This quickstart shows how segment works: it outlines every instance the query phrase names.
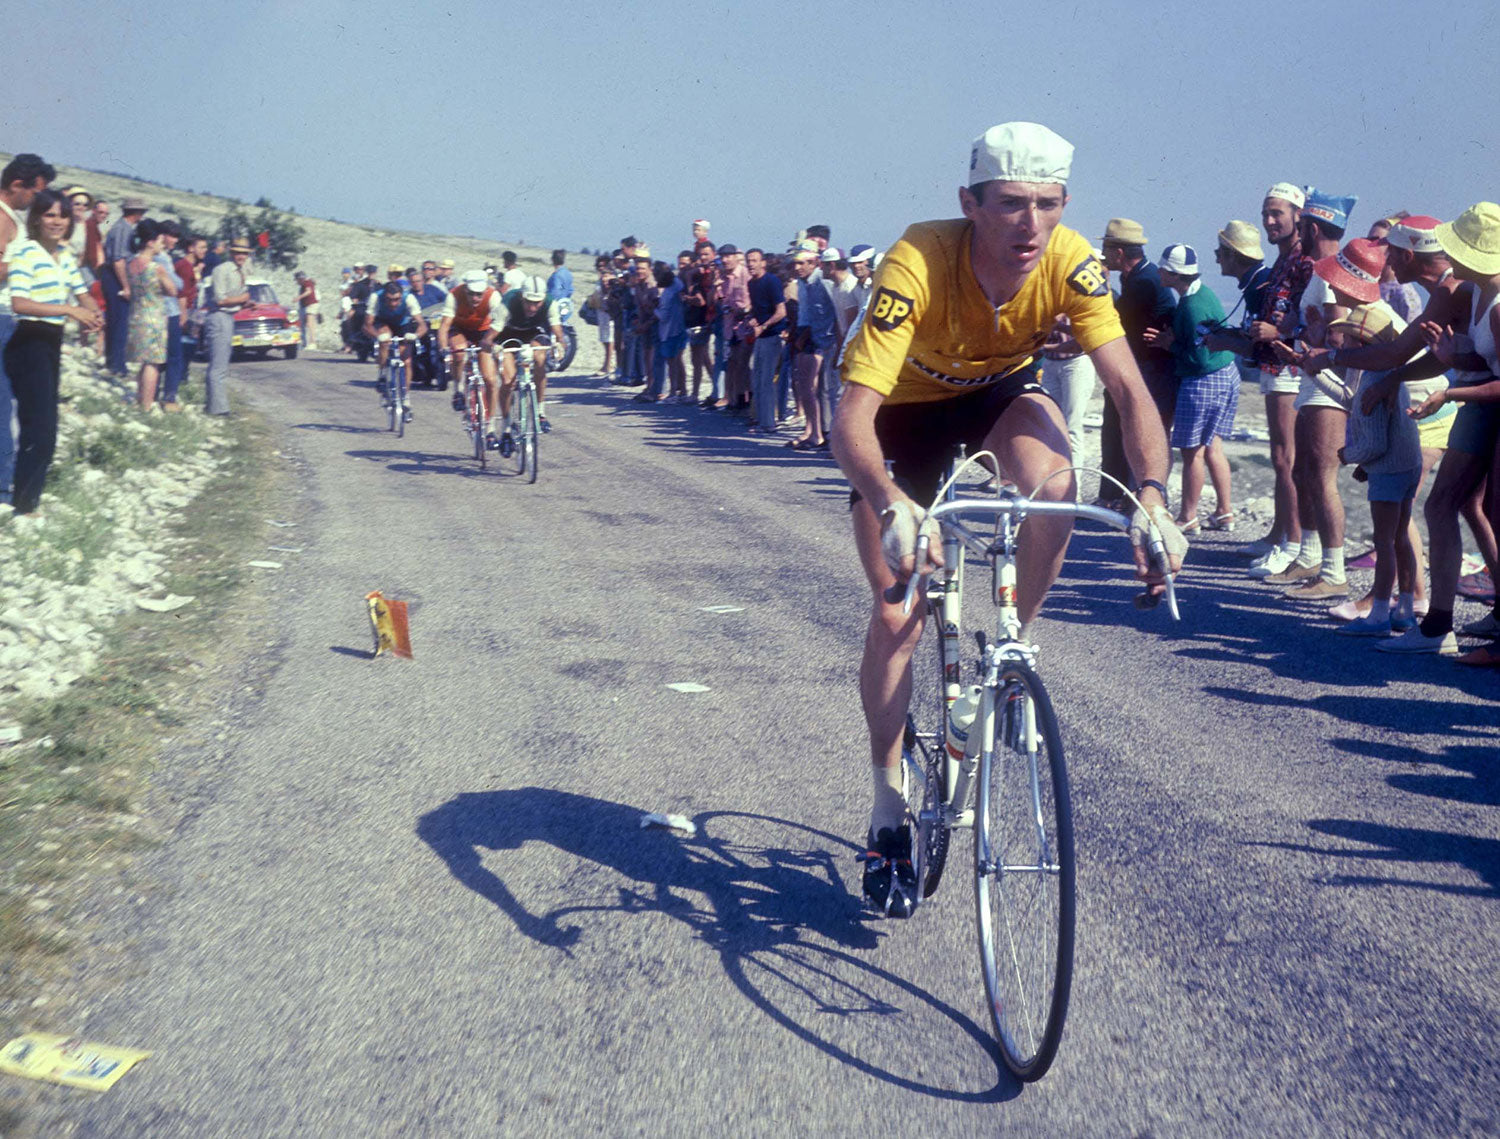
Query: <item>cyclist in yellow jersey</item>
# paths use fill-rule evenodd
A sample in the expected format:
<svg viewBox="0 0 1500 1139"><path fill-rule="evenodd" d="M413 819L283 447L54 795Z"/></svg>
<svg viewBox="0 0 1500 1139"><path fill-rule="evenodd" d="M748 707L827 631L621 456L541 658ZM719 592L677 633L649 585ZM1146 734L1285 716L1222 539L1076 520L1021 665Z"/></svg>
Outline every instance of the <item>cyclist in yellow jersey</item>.
<svg viewBox="0 0 1500 1139"><path fill-rule="evenodd" d="M874 793L863 888L878 911L908 917L917 901L899 753L911 689L910 659L924 624L921 606L905 616L884 594L897 581L942 564L936 525L925 517L956 444L993 451L1006 477L1040 500L1073 500L1075 493L1067 435L1061 412L1037 381L1034 362L1058 314L1065 313L1122 417L1126 450L1144 506L1162 533L1175 572L1187 547L1166 506L1167 444L1162 424L1125 340L1101 267L1083 237L1061 225L1073 147L1045 126L1016 121L993 127L973 143L968 184L958 191L963 218L914 224L881 261L867 308L843 355L844 388L832 435L832 449L852 487L855 540L874 597L859 681L870 736ZM1071 531L1071 520L1032 517L1017 555L1020 615L1029 624L1059 571ZM1155 582L1143 550L1147 520L1139 511L1131 532L1139 577ZM914 566L917 535L925 526L932 538L925 566Z"/></svg>

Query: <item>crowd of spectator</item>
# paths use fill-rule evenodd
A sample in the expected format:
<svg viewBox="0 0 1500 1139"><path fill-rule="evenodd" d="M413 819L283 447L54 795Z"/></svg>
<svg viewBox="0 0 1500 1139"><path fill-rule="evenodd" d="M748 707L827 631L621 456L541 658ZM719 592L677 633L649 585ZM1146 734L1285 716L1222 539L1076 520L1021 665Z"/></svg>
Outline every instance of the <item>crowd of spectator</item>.
<svg viewBox="0 0 1500 1139"><path fill-rule="evenodd" d="M1456 654L1452 607L1457 590L1494 606L1496 502L1488 490L1500 473L1500 391L1494 349L1500 282L1500 207L1481 203L1449 225L1401 210L1378 218L1364 238L1347 236L1356 197L1281 181L1264 195L1259 226L1236 218L1219 230L1212 260L1240 296L1229 312L1205 283L1196 248L1173 241L1151 260L1145 227L1131 218L1112 218L1096 249L1102 286L1111 288L1126 336L1182 467L1177 521L1185 532L1235 530L1232 472L1222 444L1233 433L1242 387L1249 385L1264 398L1275 487L1271 532L1244 547L1250 574L1302 602L1328 601L1344 635L1375 637L1381 651ZM867 243L840 250L821 224L799 232L784 253L714 242L707 219L693 221L691 245L667 262L631 235L596 260L597 284L582 309L604 346L604 372L615 384L642 388L636 401L690 403L742 418L751 434L789 433L787 448L822 451L839 401L841 350L867 306L880 255ZM1075 455L1082 449L1084 412L1096 394L1097 377L1063 317L1041 348L1035 376L1062 409ZM1348 464L1368 487L1374 546L1353 563L1375 570L1375 586L1363 598L1349 598L1339 471ZM1100 443L1101 505L1117 507L1133 479L1121 439L1119 414L1106 393ZM1411 514L1417 490L1438 469L1425 511L1431 543L1430 596L1423 570L1426 553ZM1466 520L1486 567L1461 579L1460 516ZM1471 637L1500 637L1500 609L1460 630ZM1500 664L1500 653L1483 646L1459 658L1470 664ZM1268 265L1261 232L1275 253Z"/></svg>

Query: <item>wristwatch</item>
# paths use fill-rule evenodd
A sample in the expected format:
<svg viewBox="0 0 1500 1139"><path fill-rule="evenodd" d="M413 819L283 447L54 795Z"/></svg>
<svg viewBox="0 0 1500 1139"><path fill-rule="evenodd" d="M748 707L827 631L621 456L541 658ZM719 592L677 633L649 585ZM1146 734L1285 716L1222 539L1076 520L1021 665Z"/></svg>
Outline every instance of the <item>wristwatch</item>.
<svg viewBox="0 0 1500 1139"><path fill-rule="evenodd" d="M1166 486L1159 481L1152 479L1142 479L1138 485L1138 489L1143 489L1150 487L1158 490L1162 498L1164 506L1168 501L1168 494Z"/></svg>

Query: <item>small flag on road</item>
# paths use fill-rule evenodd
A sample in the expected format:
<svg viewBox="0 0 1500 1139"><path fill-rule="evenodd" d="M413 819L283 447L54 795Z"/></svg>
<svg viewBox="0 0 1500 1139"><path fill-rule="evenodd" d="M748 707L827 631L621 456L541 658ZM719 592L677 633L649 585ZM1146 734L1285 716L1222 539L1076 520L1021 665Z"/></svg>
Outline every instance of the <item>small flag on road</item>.
<svg viewBox="0 0 1500 1139"><path fill-rule="evenodd" d="M54 1083L100 1091L107 1090L133 1065L149 1056L150 1052L87 1042L78 1037L44 1033L28 1033L8 1042L0 1051L0 1072Z"/></svg>
<svg viewBox="0 0 1500 1139"><path fill-rule="evenodd" d="M406 601L385 599L380 591L374 591L366 595L375 641L373 656L378 656L385 652L408 659L413 659L409 636L408 605Z"/></svg>

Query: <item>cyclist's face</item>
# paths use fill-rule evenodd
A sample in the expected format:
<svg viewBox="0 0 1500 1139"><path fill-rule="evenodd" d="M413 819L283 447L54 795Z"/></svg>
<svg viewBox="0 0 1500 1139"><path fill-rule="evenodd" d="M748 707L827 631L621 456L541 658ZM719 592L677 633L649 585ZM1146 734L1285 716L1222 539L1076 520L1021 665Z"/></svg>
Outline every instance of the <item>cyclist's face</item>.
<svg viewBox="0 0 1500 1139"><path fill-rule="evenodd" d="M960 188L960 200L964 215L974 223L973 254L976 259L983 257L1003 272L1028 274L1039 264L1052 232L1060 221L1068 197L1064 186L1058 183L1038 183L995 181L985 184L982 203L969 188Z"/></svg>
<svg viewBox="0 0 1500 1139"><path fill-rule="evenodd" d="M542 306L543 302L523 299L522 303L525 314L529 317L535 315Z"/></svg>

